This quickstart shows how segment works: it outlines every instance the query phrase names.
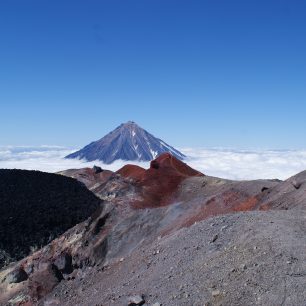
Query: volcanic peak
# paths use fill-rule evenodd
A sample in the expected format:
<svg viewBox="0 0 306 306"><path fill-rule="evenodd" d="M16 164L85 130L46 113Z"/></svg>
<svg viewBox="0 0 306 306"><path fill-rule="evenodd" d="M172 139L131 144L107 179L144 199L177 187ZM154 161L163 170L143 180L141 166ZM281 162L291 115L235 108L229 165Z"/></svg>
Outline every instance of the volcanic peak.
<svg viewBox="0 0 306 306"><path fill-rule="evenodd" d="M169 145L162 140L155 137L140 127L134 121L128 121L128 122L120 125L114 130L99 140L91 143L82 149L65 157L68 158L74 158L83 159L90 161L99 160L107 164L114 162L115 160L136 161L150 161L163 153L168 152L175 156L177 158L181 160L185 158L185 155Z"/></svg>

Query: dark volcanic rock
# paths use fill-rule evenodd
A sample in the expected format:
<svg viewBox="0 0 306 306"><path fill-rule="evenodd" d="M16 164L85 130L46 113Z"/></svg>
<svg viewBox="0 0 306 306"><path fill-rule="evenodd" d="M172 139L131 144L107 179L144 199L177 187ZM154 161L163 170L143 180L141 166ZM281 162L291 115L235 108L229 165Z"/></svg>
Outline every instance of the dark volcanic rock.
<svg viewBox="0 0 306 306"><path fill-rule="evenodd" d="M170 153L177 158L182 160L185 156L180 152L161 140L155 137L140 127L135 123L130 121L121 125L101 139L91 143L80 150L65 157L68 158L74 158L85 159L89 161L100 160L107 164L109 164L118 159L134 161L136 160L141 161L149 161L155 158L159 155L166 152Z"/></svg>
<svg viewBox="0 0 306 306"><path fill-rule="evenodd" d="M65 274L69 274L73 271L72 262L72 257L70 254L66 253L64 253L55 260L54 264L58 269L61 272Z"/></svg>
<svg viewBox="0 0 306 306"><path fill-rule="evenodd" d="M103 169L101 167L94 165L93 168L94 173L97 174L103 172Z"/></svg>
<svg viewBox="0 0 306 306"><path fill-rule="evenodd" d="M23 268L19 267L17 268L6 275L5 280L8 284L15 283L19 283L24 281L28 279L28 275L27 274L24 270Z"/></svg>
<svg viewBox="0 0 306 306"><path fill-rule="evenodd" d="M66 230L88 218L99 206L101 201L95 196L83 185L76 180L59 175L46 173L35 171L13 170L6 170L2 169L0 172L0 253L6 254L6 256L0 256L0 267L7 263L8 256L13 260L19 260L40 247L45 245L66 231Z"/></svg>

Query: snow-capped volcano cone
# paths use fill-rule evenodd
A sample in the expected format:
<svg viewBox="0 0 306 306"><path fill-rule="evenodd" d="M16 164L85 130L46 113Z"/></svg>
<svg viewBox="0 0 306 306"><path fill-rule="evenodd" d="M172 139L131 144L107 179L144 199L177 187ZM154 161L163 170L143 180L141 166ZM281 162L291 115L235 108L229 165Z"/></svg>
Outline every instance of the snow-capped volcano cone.
<svg viewBox="0 0 306 306"><path fill-rule="evenodd" d="M128 123L122 124L114 130L99 140L91 143L80 150L65 157L68 158L74 158L85 159L89 161L99 160L107 164L109 164L119 159L129 161L149 161L154 159L161 154L166 152L170 153L177 158L181 160L186 156L160 139L156 138L145 130L138 126L135 122L129 121Z"/></svg>

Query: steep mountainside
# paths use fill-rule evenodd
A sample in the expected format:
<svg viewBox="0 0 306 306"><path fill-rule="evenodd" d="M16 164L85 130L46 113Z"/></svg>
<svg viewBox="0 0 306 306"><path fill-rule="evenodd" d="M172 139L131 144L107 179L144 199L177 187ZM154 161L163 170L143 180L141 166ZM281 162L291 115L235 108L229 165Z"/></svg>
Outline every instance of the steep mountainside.
<svg viewBox="0 0 306 306"><path fill-rule="evenodd" d="M31 250L40 248L48 243L76 224L81 222L88 218L100 205L100 200L95 196L83 185L73 179L57 175L35 171L13 170L8 170L0 169L0 269L7 261L14 260L18 260L29 254Z"/></svg>
<svg viewBox="0 0 306 306"><path fill-rule="evenodd" d="M129 161L150 161L163 153L168 152L179 159L183 159L185 156L181 153L163 141L155 137L137 125L136 123L129 121L128 123L122 124L114 130L101 139L91 143L80 150L67 156L66 158L77 158L89 161L99 160L107 164L109 164L119 159Z"/></svg>

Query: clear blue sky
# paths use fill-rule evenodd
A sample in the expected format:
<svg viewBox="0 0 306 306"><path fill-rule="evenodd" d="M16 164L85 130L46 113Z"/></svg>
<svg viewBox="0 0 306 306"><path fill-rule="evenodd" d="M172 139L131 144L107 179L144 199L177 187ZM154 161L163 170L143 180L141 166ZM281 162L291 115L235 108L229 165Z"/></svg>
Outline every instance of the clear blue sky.
<svg viewBox="0 0 306 306"><path fill-rule="evenodd" d="M223 146L242 148L306 148L306 0L242 0L238 1L220 0L129 0L87 1L43 0L32 1L0 0L0 145L30 145L51 144L81 146L99 138L122 122L133 120L149 131L173 145L202 147Z"/></svg>

